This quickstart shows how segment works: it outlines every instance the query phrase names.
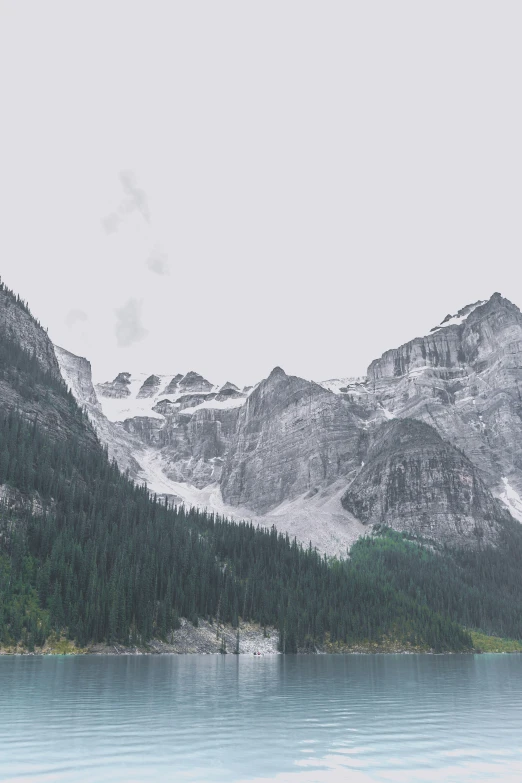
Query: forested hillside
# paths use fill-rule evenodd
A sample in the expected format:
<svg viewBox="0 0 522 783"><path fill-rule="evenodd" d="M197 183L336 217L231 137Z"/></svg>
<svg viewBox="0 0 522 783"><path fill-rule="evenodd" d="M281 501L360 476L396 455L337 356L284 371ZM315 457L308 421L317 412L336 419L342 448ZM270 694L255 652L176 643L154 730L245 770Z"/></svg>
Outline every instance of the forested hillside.
<svg viewBox="0 0 522 783"><path fill-rule="evenodd" d="M173 510L149 498L148 493L121 475L115 464L110 464L101 448L88 450L73 441L51 441L37 424L25 422L19 414L6 414L0 422L2 450L2 481L30 495L39 494L44 510L2 511L2 611L0 615L0 639L4 644L21 639L30 647L40 644L51 629L67 632L82 645L89 641L143 642L153 637L165 637L183 615L196 623L199 616L237 625L239 617L280 628L282 646L287 653L322 642L328 632L331 639L345 642L376 641L387 636L440 649L461 649L470 646L469 637L454 623L381 580L374 580L371 572L345 564L330 564L313 550L305 550L277 532L258 529L249 524L236 524L195 511Z"/></svg>
<svg viewBox="0 0 522 783"><path fill-rule="evenodd" d="M201 617L237 626L240 619L278 627L282 652L293 652L327 643L381 642L384 638L438 650L463 650L471 648L471 638L462 625L519 637L522 597L515 565L522 552L521 528L507 526L502 548L473 552L432 552L389 532L357 542L347 562L332 562L275 531L232 522L194 510L168 508L122 474L96 439L91 426L60 378L10 332L0 334L0 381L12 394L0 409L0 645L21 642L30 649L42 645L50 632L65 633L82 645L93 642L145 643L152 638L165 638L183 616L196 624Z"/></svg>

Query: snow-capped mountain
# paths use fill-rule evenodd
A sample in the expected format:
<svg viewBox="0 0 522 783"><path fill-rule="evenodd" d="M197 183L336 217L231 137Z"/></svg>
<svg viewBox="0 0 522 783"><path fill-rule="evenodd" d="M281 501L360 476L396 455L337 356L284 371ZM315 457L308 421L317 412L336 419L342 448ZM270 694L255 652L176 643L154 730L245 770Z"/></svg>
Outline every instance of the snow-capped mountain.
<svg viewBox="0 0 522 783"><path fill-rule="evenodd" d="M371 524L382 523L451 543L475 547L480 541L494 541L507 509L522 522L522 314L514 304L495 293L489 300L468 305L453 316L448 316L428 334L387 352L370 364L366 377L333 379L317 383L288 375L280 367L251 389L240 390L231 382L219 388L197 373L137 376L121 371L114 379L93 387L88 363L58 348L56 352L62 373L79 402L85 406L100 436L119 463L156 493L235 517L250 518L285 530L331 554L341 552Z"/></svg>
<svg viewBox="0 0 522 783"><path fill-rule="evenodd" d="M119 422L138 417L148 417L164 420L166 415L183 411L186 416L201 408L212 409L226 409L239 407L244 404L246 393L239 390L237 386L229 382L220 387L212 384L196 372L192 371L184 375L150 375L142 374L134 376L126 372L120 372L113 381L96 385L95 389L104 414L110 421Z"/></svg>

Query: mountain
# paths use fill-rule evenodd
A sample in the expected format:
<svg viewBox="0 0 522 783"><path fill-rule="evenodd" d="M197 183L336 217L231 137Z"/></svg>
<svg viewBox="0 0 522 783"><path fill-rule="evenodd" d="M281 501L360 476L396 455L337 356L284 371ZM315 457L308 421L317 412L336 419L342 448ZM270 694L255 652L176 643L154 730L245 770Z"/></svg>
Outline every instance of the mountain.
<svg viewBox="0 0 522 783"><path fill-rule="evenodd" d="M475 465L488 488L506 504L513 515L522 521L522 503L518 495L522 493L522 314L518 308L496 292L489 300L468 306L452 317L447 317L425 337L415 339L396 349L387 352L369 365L367 385L375 400L393 416L419 419L436 428L440 435L462 450Z"/></svg>
<svg viewBox="0 0 522 783"><path fill-rule="evenodd" d="M46 333L19 298L0 285L0 648L38 649L50 638L67 637L80 644L160 646L170 640L180 624L220 629L226 624L229 640L249 623L272 630L282 652L325 650L470 650L473 642L466 628L518 638L522 637L522 589L519 576L522 553L522 527L487 487L497 477L429 424L400 410L406 399L391 395L411 368L393 359L396 376L381 375L379 395L368 379L340 379L318 384L287 375L279 367L253 388L241 391L230 382L217 389L196 372L137 379L125 371L97 389L93 386L89 362L52 346ZM242 516L246 503L265 527L230 520L187 507L190 496ZM509 388L513 372L503 340L493 335L497 359L483 360L483 372L493 369ZM159 502L140 483L150 476L171 500L179 500L173 489L184 493L185 504ZM467 323L485 303L466 310L441 329L467 329ZM306 546L268 526L273 522L305 542L311 532L319 549ZM169 478L167 471L183 471L201 486ZM350 543L349 559L326 559L321 552L345 551ZM103 413L107 400L115 422ZM119 404L137 413L129 418ZM516 410L504 403L504 416Z"/></svg>
<svg viewBox="0 0 522 783"><path fill-rule="evenodd" d="M30 313L26 304L0 282L0 333L2 337L0 344L0 414L19 412L28 420L37 420L53 440L64 440L72 435L86 446L94 444L95 437L91 429L85 426L81 412L75 403L73 395L66 391L53 346L46 332Z"/></svg>
<svg viewBox="0 0 522 783"><path fill-rule="evenodd" d="M366 525L386 525L396 530L451 545L472 548L495 544L503 528L503 524L511 518L509 512L493 499L470 460L448 441L443 440L434 428L420 421L407 418L390 421L374 430L364 464L342 498L342 504Z"/></svg>
<svg viewBox="0 0 522 783"><path fill-rule="evenodd" d="M126 429L109 422L102 412L90 379L90 364L52 346L47 335L20 300L2 286L0 294L0 369L0 618L0 651L40 650L49 640L63 638L62 647L72 640L78 645L124 645L156 650L167 643L182 623L196 629L203 618L207 634L221 635L226 624L228 638L235 638L238 646L245 624L256 623L259 637L263 628L276 638L281 652L311 651L328 645L404 645L418 649L470 650L471 638L457 621L416 600L414 595L401 589L391 590L384 579L360 553L359 564L329 562L312 548L304 548L278 532L159 502L120 470L98 438L110 438L114 457L133 463L128 450L134 443ZM212 393L199 375L192 373L168 384L182 407L187 396L216 394L203 401L220 404L239 397L232 385ZM163 381L154 379L136 389L141 399L153 399ZM123 373L111 384L111 394L131 385L132 379ZM209 415L207 407L189 414L188 421ZM85 399L82 411L72 393ZM69 390L59 373L59 365L68 379ZM235 410L224 405L221 412Z"/></svg>
<svg viewBox="0 0 522 783"><path fill-rule="evenodd" d="M364 532L381 523L444 543L475 546L486 540L493 542L506 509L522 522L522 315L517 307L497 293L488 300L468 305L455 314L446 316L430 333L388 351L370 364L365 377L335 379L317 383L288 375L279 367L252 388L241 390L230 382L219 388L197 373L137 376L121 371L113 380L94 387L99 406L94 406L89 368L84 366L85 382L75 385L71 354L66 362L62 349L56 349L61 371L80 404L85 406L101 438L122 467L157 493L176 501L275 526L330 554L342 554ZM403 469L406 481L397 478ZM425 424L417 427L410 420Z"/></svg>

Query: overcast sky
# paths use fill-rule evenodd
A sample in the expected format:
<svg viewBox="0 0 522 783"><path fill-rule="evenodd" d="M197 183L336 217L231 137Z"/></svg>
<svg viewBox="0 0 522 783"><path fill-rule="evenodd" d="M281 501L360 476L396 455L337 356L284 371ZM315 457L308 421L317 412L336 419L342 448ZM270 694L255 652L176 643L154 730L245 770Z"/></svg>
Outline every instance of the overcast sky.
<svg viewBox="0 0 522 783"><path fill-rule="evenodd" d="M317 379L363 374L370 361L388 349L428 331L447 314L497 291L522 306L522 3L514 2L287 1L93 0L71 2L0 0L0 274L26 300L56 343L91 360L96 380L112 379L118 371L173 373L197 370L214 382L254 383L279 364L289 373Z"/></svg>

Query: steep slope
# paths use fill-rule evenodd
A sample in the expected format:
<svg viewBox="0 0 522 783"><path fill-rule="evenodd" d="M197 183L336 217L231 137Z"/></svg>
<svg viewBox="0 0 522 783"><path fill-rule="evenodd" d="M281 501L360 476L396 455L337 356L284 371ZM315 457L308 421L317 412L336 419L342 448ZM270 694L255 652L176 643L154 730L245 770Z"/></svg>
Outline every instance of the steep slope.
<svg viewBox="0 0 522 783"><path fill-rule="evenodd" d="M351 523L351 540L376 522L382 534L359 540L349 561L330 563L312 548L301 548L286 535L159 503L120 472L96 438L95 427L108 439L122 436L125 447L138 445L145 467L151 454L162 459L165 447L128 440L125 424L109 423L99 407L90 377L90 363L58 348L51 356L45 334L17 298L7 295L22 312L20 339L15 326L0 335L0 376L6 391L0 407L0 487L10 489L16 502L0 505L0 643L40 645L48 632L66 633L80 643L98 641L141 644L154 635L165 639L183 616L196 621L197 615L238 627L240 618L277 626L283 651L312 650L318 645L386 644L392 642L423 649L468 650L472 641L457 621L516 634L522 615L519 569L522 529L495 503L470 461L425 423L403 419L387 422L390 413L357 381L335 384L332 390L287 375L279 368L243 398L227 449L224 479L232 492L265 512L261 519L292 521L314 517L332 538L331 520L341 529ZM230 383L201 404L177 401L197 440L197 426L214 410L231 413L234 407L212 405L240 398ZM434 539L433 552L382 532L382 522ZM155 375L137 390L143 400L153 398L159 385ZM200 394L201 380L191 376L181 398ZM38 355L25 340L28 328L39 343ZM449 555L437 542L466 545ZM85 401L86 416L78 407L70 390ZM56 372L57 358L70 389ZM168 417L157 432L168 431ZM185 491L203 492L187 484ZM125 376L117 384L128 386Z"/></svg>
<svg viewBox="0 0 522 783"><path fill-rule="evenodd" d="M16 342L16 344L30 355L35 357L41 369L57 379L60 375L52 344L46 332L31 314L27 305L0 281L0 333L4 339Z"/></svg>
<svg viewBox="0 0 522 783"><path fill-rule="evenodd" d="M347 400L314 383L292 376L287 376L281 368L275 368L267 379L259 384L250 394L245 405L240 411L235 440L228 453L221 484L224 500L233 505L244 505L262 514L304 492L314 492L342 476L348 476L361 462L361 442L364 438L365 411Z"/></svg>
<svg viewBox="0 0 522 783"><path fill-rule="evenodd" d="M85 444L93 445L96 441L94 431L83 426L83 418L72 395L66 393L53 345L45 331L33 317L25 304L2 284L0 284L0 413L19 412L26 420L40 423L53 439L65 439L72 434Z"/></svg>
<svg viewBox="0 0 522 783"><path fill-rule="evenodd" d="M109 458L115 459L122 472L128 471L131 478L138 479L141 473L140 460L142 450L140 442L121 427L109 421L103 413L92 383L91 367L89 362L84 358L78 357L62 348L55 346L54 348L61 374L67 386L77 401L85 410L89 419L101 442L107 445Z"/></svg>
<svg viewBox="0 0 522 783"><path fill-rule="evenodd" d="M230 382L219 389L196 372L168 376L119 373L113 381L96 386L96 393L108 421L94 426L122 467L129 467L130 456L137 461L130 473L173 500L216 510L231 517L267 521L330 553L343 553L370 521L340 501L350 486L359 493L376 454L375 445L382 423L399 419L414 419L432 426L445 442L439 454L453 455L454 482L463 481L462 494L473 468L473 480L497 496L517 519L522 520L522 314L512 303L495 293L489 300L468 305L453 316L448 316L428 334L390 351L370 365L367 377L334 379L318 384L285 374L279 367L253 388L241 392ZM473 528L494 539L496 535L484 526L491 515L491 497L481 492L474 498L479 505L457 511L430 482L434 476L423 470L423 438L409 442L403 458L409 460L417 449L422 480L412 484L418 495L411 508L424 508L423 516L400 509L389 513L398 530L403 512L411 530L428 531L432 538L444 541L452 539L441 509L447 509L455 540L464 541ZM454 452L443 450L450 444L459 449L470 462L460 473ZM88 408L92 389L77 389L77 399ZM384 505L387 488L379 484ZM100 412L92 408L92 421Z"/></svg>
<svg viewBox="0 0 522 783"><path fill-rule="evenodd" d="M328 636L345 642L363 637L377 640L392 633L404 640L413 630L426 646L464 650L471 643L468 635L449 618L442 623L437 613L428 613L404 594L391 595L377 582L369 593L360 589L361 574L331 567L317 552L297 547L288 537L246 524L235 525L194 511L176 510L151 499L147 491L133 483L110 461L95 434L91 421L107 436L115 434L105 421L93 392L89 363L50 345L45 334L20 301L7 292L0 305L18 308L18 315L9 314L10 328L0 332L0 374L5 392L0 408L0 486L10 488L18 502L0 505L0 644L23 644L28 650L43 644L49 632L68 635L79 643L106 641L141 645L155 635L165 640L184 615L196 623L199 615L238 627L240 613L244 620L278 627L283 652L312 649ZM84 398L88 417L80 410L59 374L56 355L74 393ZM38 351L31 350L30 339L38 343ZM189 383L201 385L197 377Z"/></svg>
<svg viewBox="0 0 522 783"><path fill-rule="evenodd" d="M368 386L376 401L395 416L419 419L433 425L442 436L460 448L477 467L487 486L510 504L510 510L516 514L517 495L522 493L522 315L516 306L496 292L488 301L469 306L453 317L447 318L426 337L418 338L388 352L370 364L368 371Z"/></svg>
<svg viewBox="0 0 522 783"><path fill-rule="evenodd" d="M481 480L476 469L463 453L441 438L434 428L422 422L410 419L398 419L385 423L373 432L365 463L342 499L343 506L366 524L383 525L452 546L472 548L496 544L504 524L509 521L510 515L491 495Z"/></svg>
<svg viewBox="0 0 522 783"><path fill-rule="evenodd" d="M135 456L138 463L144 463L137 451L145 449L159 451L159 457L166 479L175 482L188 482L199 490L219 481L224 457L235 429L239 408L244 404L246 395L230 383L221 388L212 384L196 372L192 371L184 375L132 375L126 372L119 373L113 381L96 385L96 393L104 416L128 434L131 442L137 444ZM142 469L141 478L148 480L146 469ZM82 400L83 390L78 390L78 399ZM110 431L106 436L110 442Z"/></svg>

